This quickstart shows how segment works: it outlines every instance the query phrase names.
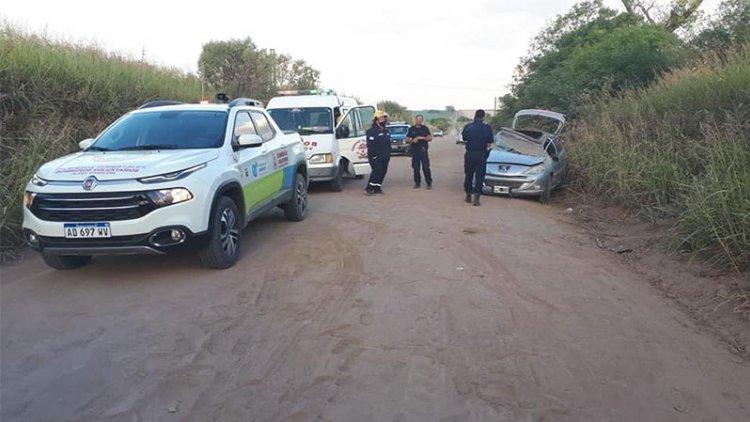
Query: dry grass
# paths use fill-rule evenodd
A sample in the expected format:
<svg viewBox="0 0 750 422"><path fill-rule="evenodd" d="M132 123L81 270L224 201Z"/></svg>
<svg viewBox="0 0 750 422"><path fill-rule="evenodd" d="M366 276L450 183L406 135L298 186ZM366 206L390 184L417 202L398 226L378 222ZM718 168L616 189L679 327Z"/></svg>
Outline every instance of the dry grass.
<svg viewBox="0 0 750 422"><path fill-rule="evenodd" d="M166 98L195 102L201 98L201 82L197 78L174 69L167 69L109 54L95 48L52 41L36 36L25 34L7 26L0 28L0 176L4 182L0 186L0 244L7 248L16 244L21 215L21 197L24 186L39 166L46 161L76 150L78 141L95 135L109 123L124 113L151 99Z"/></svg>
<svg viewBox="0 0 750 422"><path fill-rule="evenodd" d="M666 217L676 218L675 243L678 248L695 252L718 264L727 265L740 271L750 265L750 46L722 58L706 57L688 67L678 69L666 75L650 87L627 92L616 98L601 98L587 105L572 129L571 151L578 188L634 209L651 219Z"/></svg>

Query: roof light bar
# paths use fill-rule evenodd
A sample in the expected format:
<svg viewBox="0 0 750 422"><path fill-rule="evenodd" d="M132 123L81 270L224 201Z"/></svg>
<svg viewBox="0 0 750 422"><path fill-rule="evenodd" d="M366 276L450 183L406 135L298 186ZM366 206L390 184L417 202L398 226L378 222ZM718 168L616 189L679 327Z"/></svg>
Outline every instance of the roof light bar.
<svg viewBox="0 0 750 422"><path fill-rule="evenodd" d="M309 95L336 95L335 90L329 89L311 89L309 90L289 90L279 91L277 95L284 96Z"/></svg>

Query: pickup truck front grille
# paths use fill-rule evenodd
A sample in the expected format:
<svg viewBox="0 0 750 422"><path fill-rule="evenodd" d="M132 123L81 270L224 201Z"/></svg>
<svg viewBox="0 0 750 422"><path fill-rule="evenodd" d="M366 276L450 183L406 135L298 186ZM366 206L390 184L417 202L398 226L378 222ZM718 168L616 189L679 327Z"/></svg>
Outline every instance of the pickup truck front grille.
<svg viewBox="0 0 750 422"><path fill-rule="evenodd" d="M144 192L125 192L123 193L92 193L52 194L40 193L36 195L30 210L34 215L44 221L67 222L123 221L140 218L157 208Z"/></svg>

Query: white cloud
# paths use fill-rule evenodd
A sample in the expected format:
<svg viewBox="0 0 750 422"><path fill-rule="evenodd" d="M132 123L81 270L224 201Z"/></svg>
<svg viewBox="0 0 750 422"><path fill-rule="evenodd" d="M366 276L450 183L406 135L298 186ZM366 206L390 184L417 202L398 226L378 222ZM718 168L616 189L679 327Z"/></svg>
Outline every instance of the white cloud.
<svg viewBox="0 0 750 422"><path fill-rule="evenodd" d="M149 61L195 72L202 44L211 40L251 37L257 45L304 59L321 71L324 86L356 95L367 101L392 99L413 108L440 108L450 104L459 108L492 107L493 96L505 94L518 60L527 51L529 40L554 16L567 10L573 3L550 0L502 1L476 0L450 2L381 0L376 2L340 1L207 2L190 0L176 1L134 0L123 2L41 1L7 2L3 8L4 16L24 28L77 41L93 42L102 47L140 58L143 51ZM618 0L606 0L607 4L618 8ZM719 0L707 0L714 6Z"/></svg>

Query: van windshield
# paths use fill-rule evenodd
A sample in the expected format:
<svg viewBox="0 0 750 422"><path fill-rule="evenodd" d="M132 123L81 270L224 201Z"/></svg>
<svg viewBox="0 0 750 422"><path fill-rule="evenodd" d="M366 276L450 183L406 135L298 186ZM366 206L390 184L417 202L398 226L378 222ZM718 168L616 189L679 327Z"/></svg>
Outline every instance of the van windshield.
<svg viewBox="0 0 750 422"><path fill-rule="evenodd" d="M315 108L287 108L271 109L267 111L284 132L297 132L302 135L307 134L333 134L333 117L331 108L320 107Z"/></svg>

